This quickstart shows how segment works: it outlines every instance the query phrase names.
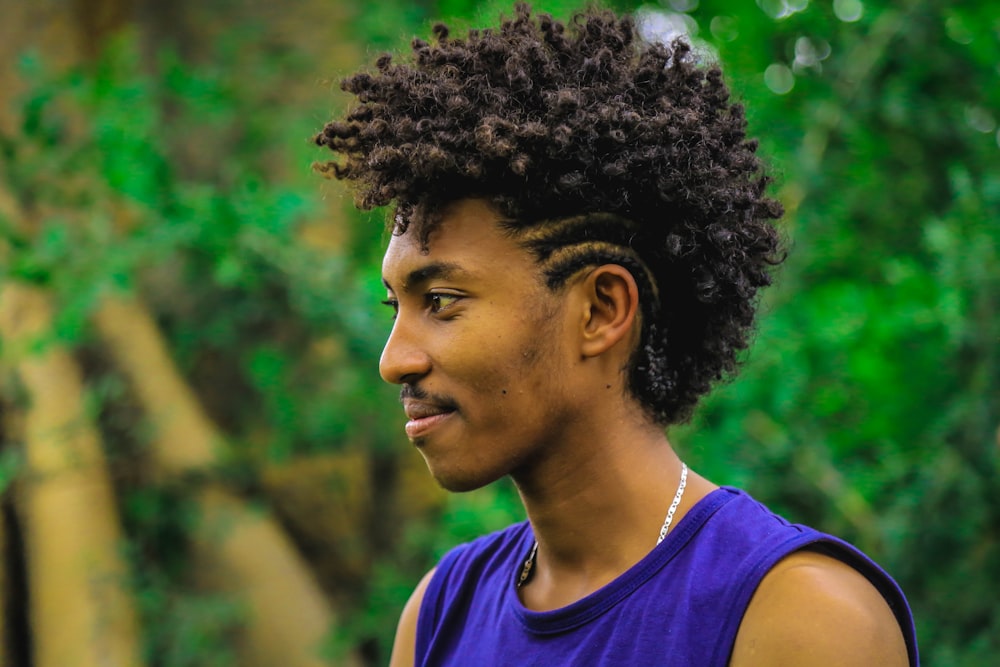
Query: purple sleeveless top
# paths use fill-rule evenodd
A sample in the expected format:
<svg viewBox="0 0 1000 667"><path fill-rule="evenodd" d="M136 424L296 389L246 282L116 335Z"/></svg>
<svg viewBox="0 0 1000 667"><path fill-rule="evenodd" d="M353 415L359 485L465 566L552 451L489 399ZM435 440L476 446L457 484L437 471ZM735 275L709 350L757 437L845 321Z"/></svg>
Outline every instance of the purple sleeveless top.
<svg viewBox="0 0 1000 667"><path fill-rule="evenodd" d="M782 557L802 549L816 550L842 561L859 571L883 594L901 626L912 667L919 666L912 615L900 588L879 566L850 544L801 525L790 524L738 489L722 487L700 500L648 555L608 585L574 603L553 611L537 612L524 608L517 595L515 581L535 539L528 523L524 522L455 548L442 559L426 590L418 617L415 662L417 666L470 665L477 667L510 666L727 667L744 611L762 578Z"/></svg>

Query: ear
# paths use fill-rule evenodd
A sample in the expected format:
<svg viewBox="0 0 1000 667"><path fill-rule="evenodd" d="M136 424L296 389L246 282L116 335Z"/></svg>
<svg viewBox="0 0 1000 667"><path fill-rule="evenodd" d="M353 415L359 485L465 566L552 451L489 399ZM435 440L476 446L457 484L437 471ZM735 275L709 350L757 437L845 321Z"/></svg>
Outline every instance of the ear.
<svg viewBox="0 0 1000 667"><path fill-rule="evenodd" d="M591 271L581 285L584 291L584 314L581 352L586 357L594 357L602 354L624 339L630 343L638 335L638 286L631 272L618 264L605 264Z"/></svg>

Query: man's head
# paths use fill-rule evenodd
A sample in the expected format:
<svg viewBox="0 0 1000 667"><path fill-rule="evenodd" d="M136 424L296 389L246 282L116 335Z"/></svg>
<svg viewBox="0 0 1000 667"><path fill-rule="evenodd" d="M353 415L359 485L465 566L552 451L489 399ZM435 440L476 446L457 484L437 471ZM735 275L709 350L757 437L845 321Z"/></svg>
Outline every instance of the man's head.
<svg viewBox="0 0 1000 667"><path fill-rule="evenodd" d="M412 235L426 245L450 202L474 197L490 202L507 233L534 256L549 289L555 291L585 268L613 263L628 269L639 288L641 334L627 365L627 388L654 421L665 424L683 421L714 381L733 371L753 324L758 289L770 283L769 269L781 260L778 236L770 221L781 215L780 205L767 197L755 142L746 140L743 108L732 103L718 68L698 66L687 45L642 43L631 20L593 9L564 24L520 5L500 27L453 39L445 26L435 26L435 43L414 40L412 61L396 64L388 54L378 59L377 70L348 77L342 85L359 99L344 121L330 122L315 139L345 158L321 168L331 175L358 183L357 203L364 208L395 204L393 233Z"/></svg>
<svg viewBox="0 0 1000 667"><path fill-rule="evenodd" d="M410 233L392 236L383 260L382 275L395 319L378 367L385 381L402 385L401 398L407 418L406 433L423 454L434 477L449 490L470 490L555 457L570 447L574 460L582 450L580 443L605 442L610 430L617 437L625 424L650 432L644 412L627 391L625 368L638 340L638 287L630 271L615 263L579 270L556 291L549 288L535 255L507 232L497 211L483 199L462 199L445 207L427 242Z"/></svg>

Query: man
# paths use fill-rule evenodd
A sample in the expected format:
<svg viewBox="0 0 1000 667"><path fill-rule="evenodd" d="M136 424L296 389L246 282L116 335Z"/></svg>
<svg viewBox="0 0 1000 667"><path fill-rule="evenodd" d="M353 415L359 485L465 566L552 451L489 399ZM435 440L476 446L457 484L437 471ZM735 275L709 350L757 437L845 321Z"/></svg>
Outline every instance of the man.
<svg viewBox="0 0 1000 667"><path fill-rule="evenodd" d="M788 665L901 666L918 664L912 622L904 597L890 577L854 548L832 537L784 521L737 489L719 487L684 466L665 437L665 426L685 420L713 382L734 370L753 323L757 294L782 256L773 222L782 211L765 193L766 183L740 107L730 102L718 68L698 66L685 44L643 44L630 19L591 9L564 25L519 4L501 27L454 38L439 24L434 45L415 39L413 61L401 65L382 55L374 73L355 74L343 84L359 101L344 121L330 122L316 140L344 157L321 168L358 184L359 206L396 206L382 277L396 318L379 366L384 380L400 385L408 436L441 486L454 491L473 490L509 474L520 492L529 520L451 551L417 586L399 622L391 665Z"/></svg>

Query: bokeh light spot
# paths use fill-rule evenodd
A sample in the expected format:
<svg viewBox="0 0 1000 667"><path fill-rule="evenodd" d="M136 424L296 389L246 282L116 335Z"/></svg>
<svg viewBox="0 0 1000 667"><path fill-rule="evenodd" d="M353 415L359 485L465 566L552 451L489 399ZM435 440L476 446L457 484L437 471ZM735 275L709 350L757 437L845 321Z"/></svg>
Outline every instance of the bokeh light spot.
<svg viewBox="0 0 1000 667"><path fill-rule="evenodd" d="M691 12L698 8L699 0L669 0L669 4L672 9L677 12Z"/></svg>
<svg viewBox="0 0 1000 667"><path fill-rule="evenodd" d="M950 39L957 43L964 45L970 44L973 40L973 34L964 20L957 16L951 16L945 20L945 27L946 33Z"/></svg>
<svg viewBox="0 0 1000 667"><path fill-rule="evenodd" d="M773 92L780 95L786 94L791 91L794 86L795 81L795 77L792 71L786 65L779 63L773 63L764 71L764 81L768 88Z"/></svg>
<svg viewBox="0 0 1000 667"><path fill-rule="evenodd" d="M979 132L986 133L992 133L997 126L996 120L991 112L983 107L975 106L967 106L964 111L966 123L973 129Z"/></svg>
<svg viewBox="0 0 1000 667"><path fill-rule="evenodd" d="M688 38L689 43L698 32L698 24L693 18L686 14L662 11L645 5L635 12L639 32L646 41L668 44L678 37Z"/></svg>
<svg viewBox="0 0 1000 667"><path fill-rule="evenodd" d="M833 7L834 12L838 19L844 22L855 22L862 18L864 7L860 0L834 0Z"/></svg>
<svg viewBox="0 0 1000 667"><path fill-rule="evenodd" d="M727 16L715 16L710 23L710 30L712 34L718 41L731 42L738 38L739 34L737 19Z"/></svg>
<svg viewBox="0 0 1000 667"><path fill-rule="evenodd" d="M793 13L786 0L757 0L757 3L761 10L771 18L777 20L785 18Z"/></svg>

